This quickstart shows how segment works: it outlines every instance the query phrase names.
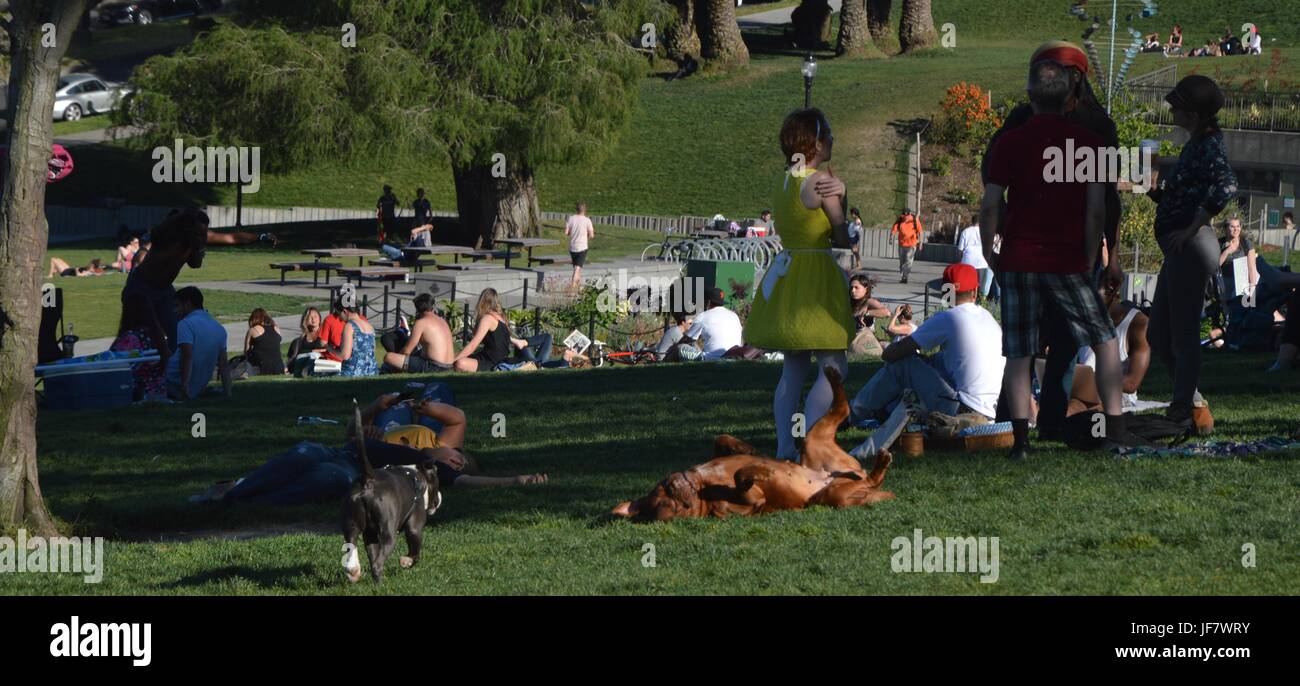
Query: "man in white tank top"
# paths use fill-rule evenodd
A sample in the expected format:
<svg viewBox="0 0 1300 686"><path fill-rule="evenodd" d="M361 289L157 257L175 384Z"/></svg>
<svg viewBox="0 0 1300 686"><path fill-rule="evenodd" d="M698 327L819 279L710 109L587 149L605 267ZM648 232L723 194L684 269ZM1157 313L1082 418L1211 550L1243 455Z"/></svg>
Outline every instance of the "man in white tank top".
<svg viewBox="0 0 1300 686"><path fill-rule="evenodd" d="M1125 411L1131 411L1138 408L1137 392L1150 366L1151 350L1146 337L1148 317L1131 302L1112 299L1107 309L1116 327L1120 359L1123 370L1123 404ZM1070 394L1070 413L1100 404L1095 382L1095 359L1090 348L1079 349L1073 377L1067 376L1065 380L1066 389Z"/></svg>

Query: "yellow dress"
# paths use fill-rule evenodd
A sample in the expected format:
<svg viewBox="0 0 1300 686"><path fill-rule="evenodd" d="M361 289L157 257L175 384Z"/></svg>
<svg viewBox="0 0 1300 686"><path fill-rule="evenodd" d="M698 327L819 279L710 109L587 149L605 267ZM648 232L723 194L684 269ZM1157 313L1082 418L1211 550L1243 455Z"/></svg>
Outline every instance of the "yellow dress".
<svg viewBox="0 0 1300 686"><path fill-rule="evenodd" d="M769 350L846 350L850 345L854 332L847 275L836 262L831 252L831 228L829 220L821 208L810 210L803 206L800 194L804 179L814 173L816 169L806 168L801 172L787 171L783 182L774 195L773 206L774 221L784 249L773 261L757 286L754 301L744 331L746 343Z"/></svg>

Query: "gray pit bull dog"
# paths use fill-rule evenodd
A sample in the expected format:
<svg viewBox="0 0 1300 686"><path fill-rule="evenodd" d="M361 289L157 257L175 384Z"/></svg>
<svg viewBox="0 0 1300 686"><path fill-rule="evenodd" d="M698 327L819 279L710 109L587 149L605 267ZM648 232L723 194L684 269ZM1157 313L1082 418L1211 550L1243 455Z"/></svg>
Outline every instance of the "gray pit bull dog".
<svg viewBox="0 0 1300 686"><path fill-rule="evenodd" d="M372 467L366 454L363 435L357 431L358 458L362 468L361 478L353 485L342 507L342 529L345 540L343 566L350 582L358 582L362 573L356 544L359 537L364 540L374 582L381 582L385 562L395 548L397 532L401 531L406 539L409 555L398 558L402 568L409 568L419 561L423 528L428 518L436 512L442 502L437 474L432 461L415 466L391 466L376 470ZM354 408L356 426L362 426L359 409Z"/></svg>

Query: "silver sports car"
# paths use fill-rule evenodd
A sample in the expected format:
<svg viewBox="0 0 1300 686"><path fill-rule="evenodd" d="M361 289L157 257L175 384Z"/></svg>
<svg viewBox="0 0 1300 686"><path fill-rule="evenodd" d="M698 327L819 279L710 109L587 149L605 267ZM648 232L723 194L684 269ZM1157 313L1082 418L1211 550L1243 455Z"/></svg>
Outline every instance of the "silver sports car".
<svg viewBox="0 0 1300 686"><path fill-rule="evenodd" d="M56 120L77 121L85 115L109 112L119 107L133 90L128 85L105 81L91 74L72 74L61 77L56 91L52 117Z"/></svg>

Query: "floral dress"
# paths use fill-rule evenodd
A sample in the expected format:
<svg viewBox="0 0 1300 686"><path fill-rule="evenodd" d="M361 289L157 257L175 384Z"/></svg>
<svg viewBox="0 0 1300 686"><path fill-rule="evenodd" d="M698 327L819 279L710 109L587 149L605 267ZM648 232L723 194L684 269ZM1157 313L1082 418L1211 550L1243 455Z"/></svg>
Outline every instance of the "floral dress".
<svg viewBox="0 0 1300 686"><path fill-rule="evenodd" d="M139 363L133 366L134 385L133 394L135 400L144 400L166 398L165 376L162 362ZM154 350L159 349L148 332L142 329L133 329L122 334L111 345L110 350L117 352Z"/></svg>
<svg viewBox="0 0 1300 686"><path fill-rule="evenodd" d="M379 373L378 367L375 357L375 336L374 332L366 333L354 322L349 322L349 326L353 327L353 342L351 356L341 363L340 376L373 376Z"/></svg>

